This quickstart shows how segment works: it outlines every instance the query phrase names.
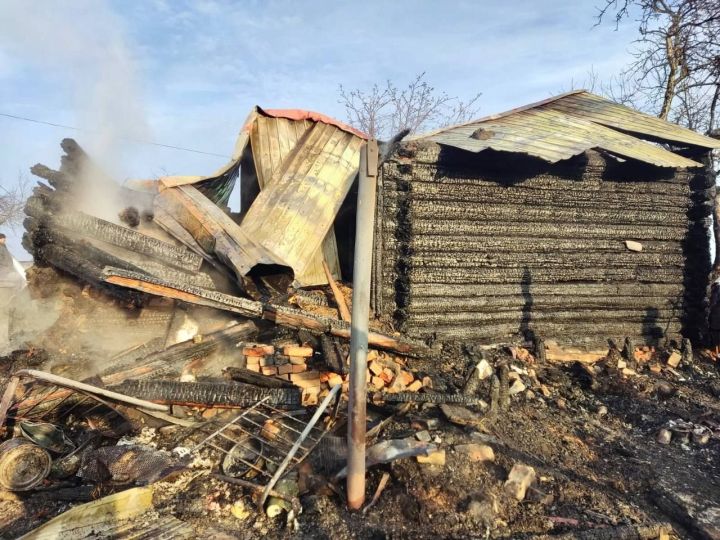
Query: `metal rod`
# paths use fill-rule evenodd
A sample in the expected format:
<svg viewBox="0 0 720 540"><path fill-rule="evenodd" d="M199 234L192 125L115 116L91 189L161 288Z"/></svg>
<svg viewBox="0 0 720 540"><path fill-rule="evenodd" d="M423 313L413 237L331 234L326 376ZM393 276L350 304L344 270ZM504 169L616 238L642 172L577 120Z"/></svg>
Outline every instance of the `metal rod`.
<svg viewBox="0 0 720 540"><path fill-rule="evenodd" d="M366 433L366 380L370 292L378 165L378 148L376 140L370 139L361 149L360 156L353 280L353 291L351 332L348 417L347 502L349 510L360 510L365 500L365 455Z"/></svg>
<svg viewBox="0 0 720 540"><path fill-rule="evenodd" d="M298 450L302 448L302 444L306 438L313 429L320 418L325 411L329 404L335 397L343 386L339 384L332 388L328 394L319 405L303 431L267 485L260 500L259 507L263 506L267 497L277 482L283 475L287 467L294 458Z"/></svg>
<svg viewBox="0 0 720 540"><path fill-rule="evenodd" d="M94 395L102 396L131 406L165 412L169 412L169 407L107 390L45 372L34 370L20 370L14 374L21 377L25 376L33 378L37 380L73 390L85 392Z"/></svg>

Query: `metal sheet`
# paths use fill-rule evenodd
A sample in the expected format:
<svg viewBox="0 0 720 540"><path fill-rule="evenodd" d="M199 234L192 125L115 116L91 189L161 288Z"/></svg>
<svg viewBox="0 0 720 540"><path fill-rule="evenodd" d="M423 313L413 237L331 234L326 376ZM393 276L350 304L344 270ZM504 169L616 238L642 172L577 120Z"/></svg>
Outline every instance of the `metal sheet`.
<svg viewBox="0 0 720 540"><path fill-rule="evenodd" d="M330 230L336 214L350 187L357 172L359 160L359 150L363 139L335 125L318 122L305 132L265 188L259 194L244 217L241 228L246 237L251 238L263 255L256 260L247 262L251 266L258 264L278 264L293 267L297 282L308 284L307 277L320 257L312 255L320 250L324 239ZM323 275L320 283L326 282ZM317 270L323 274L321 267Z"/></svg>
<svg viewBox="0 0 720 540"><path fill-rule="evenodd" d="M588 92L580 92L563 97L547 104L546 108L581 117L606 126L668 141L699 146L706 148L720 148L720 140L709 138L673 123L668 122L656 117L644 114L622 105L613 102Z"/></svg>
<svg viewBox="0 0 720 540"><path fill-rule="evenodd" d="M189 232L202 252L219 256L240 278L258 264L277 264L292 267L297 283L304 286L327 284L322 262L326 260L334 277L340 279L340 266L335 235L332 225L336 214L356 174L362 134L343 124L316 113L296 110L265 111L255 107L240 132L231 161L212 176L205 177L189 176L159 178L156 205L170 215ZM246 151L251 151L261 192L252 203L239 226L198 192L203 186L222 180L233 180L238 173L241 158Z"/></svg>
<svg viewBox="0 0 720 540"><path fill-rule="evenodd" d="M699 145L708 148L720 147L720 142L700 135L684 128L632 110L586 92L575 92L476 121L429 134L418 138L475 152L490 148L501 151L525 153L553 163L574 156L592 148L602 148L614 154L659 166L676 168L697 167L702 164L669 151L658 145L627 134L631 132L670 142Z"/></svg>
<svg viewBox="0 0 720 540"><path fill-rule="evenodd" d="M281 169L307 132L316 124L302 116L289 118L282 116L269 116L259 113L255 118L250 134L250 143L260 190L266 189L282 173ZM327 280L322 265L323 261L327 262L333 276L341 280L340 265L334 228L331 227L324 239L321 247L314 254L308 255L310 262L302 274L296 274L296 280L304 286L327 284ZM335 126L345 131L341 126Z"/></svg>

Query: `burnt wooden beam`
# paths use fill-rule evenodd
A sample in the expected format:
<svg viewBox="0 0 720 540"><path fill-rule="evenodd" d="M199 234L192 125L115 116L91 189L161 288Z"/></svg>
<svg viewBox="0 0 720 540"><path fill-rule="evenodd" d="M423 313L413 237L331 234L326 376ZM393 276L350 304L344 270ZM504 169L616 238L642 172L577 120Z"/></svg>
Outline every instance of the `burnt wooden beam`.
<svg viewBox="0 0 720 540"><path fill-rule="evenodd" d="M139 359L135 358L125 365L132 365L131 372L122 372L124 378L134 378L132 369L137 369L137 375L144 377L174 374L179 373L185 364L196 359L204 358L217 351L224 345L234 347L239 343L253 338L257 335L258 327L251 321L244 321L229 327L203 336L202 341L196 342L192 339L175 344L163 350L153 352ZM124 365L116 363L103 373L103 381L108 385L112 381L119 382L116 374ZM153 367L149 372L144 368Z"/></svg>
<svg viewBox="0 0 720 540"><path fill-rule="evenodd" d="M247 384L234 382L185 382L154 380L141 380L139 381L127 381L111 387L114 391L131 396L141 396L146 400L159 403L215 407L245 407L254 405L259 401L267 398L266 403L273 405L294 406L301 405L302 388L265 388Z"/></svg>
<svg viewBox="0 0 720 540"><path fill-rule="evenodd" d="M374 394L369 398L374 403L421 403L442 404L446 403L468 405L481 405L485 403L482 399L471 395L459 394L431 393L399 392L394 393L378 393Z"/></svg>
<svg viewBox="0 0 720 540"><path fill-rule="evenodd" d="M32 198L28 201L26 212L34 217L47 221L47 225L53 227L60 227L66 230L99 240L124 249L154 258L164 263L188 271L199 271L203 258L183 247L179 247L133 230L87 214L79 211L70 211L55 213L47 213L39 201Z"/></svg>
<svg viewBox="0 0 720 540"><path fill-rule="evenodd" d="M266 319L280 325L298 329L304 329L319 334L329 334L346 339L350 338L350 325L344 321L313 315L291 308L246 299L198 287L175 284L144 274L126 271L119 268L104 268L103 279L105 283L133 289L155 295L174 299L193 304L201 305L235 313L246 317ZM369 332L368 339L371 346L392 351L409 356L433 356L427 347L375 332Z"/></svg>
<svg viewBox="0 0 720 540"><path fill-rule="evenodd" d="M237 382L243 383L266 388L290 388L294 387L293 383L277 378L263 375L244 368L232 367L226 367L223 371L225 377Z"/></svg>

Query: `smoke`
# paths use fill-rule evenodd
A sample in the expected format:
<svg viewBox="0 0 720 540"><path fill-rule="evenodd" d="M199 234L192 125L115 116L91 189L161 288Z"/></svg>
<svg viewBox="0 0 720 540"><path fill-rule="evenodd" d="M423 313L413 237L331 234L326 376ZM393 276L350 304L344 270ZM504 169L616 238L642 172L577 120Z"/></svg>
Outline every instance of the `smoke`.
<svg viewBox="0 0 720 540"><path fill-rule="evenodd" d="M57 85L60 94L68 95L68 108L74 115L73 121L86 132L79 134L64 134L77 137L80 143L108 174L115 178L125 178L124 165L132 148L127 139L148 139L148 128L140 90L137 62L125 31L123 22L106 0L76 0L60 3L25 0L3 0L0 12L0 47L5 48L21 69L31 69L30 73L43 87ZM62 112L43 109L43 103L37 103L34 108L47 121L63 117ZM87 197L96 205L102 201L102 193L95 193Z"/></svg>

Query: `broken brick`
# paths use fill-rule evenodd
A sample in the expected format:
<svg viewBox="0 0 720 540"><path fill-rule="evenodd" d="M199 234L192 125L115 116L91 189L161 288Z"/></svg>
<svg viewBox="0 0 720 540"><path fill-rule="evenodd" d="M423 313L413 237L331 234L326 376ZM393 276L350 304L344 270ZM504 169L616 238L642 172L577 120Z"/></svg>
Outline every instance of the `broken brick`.
<svg viewBox="0 0 720 540"><path fill-rule="evenodd" d="M283 352L286 356L293 357L298 357L307 358L313 356L313 350L311 347L291 346L284 346Z"/></svg>
<svg viewBox="0 0 720 540"><path fill-rule="evenodd" d="M252 346L247 346L243 347L242 353L246 356L257 357L262 357L271 355L275 353L275 348L271 345L254 345Z"/></svg>
<svg viewBox="0 0 720 540"><path fill-rule="evenodd" d="M445 450L437 450L425 456L421 455L415 456L418 463L434 465L444 466L446 461L446 455Z"/></svg>
<svg viewBox="0 0 720 540"><path fill-rule="evenodd" d="M278 374L278 368L275 366L263 366L260 368L260 372L264 375L274 375Z"/></svg>
<svg viewBox="0 0 720 540"><path fill-rule="evenodd" d="M288 359L289 363L295 365L303 365L307 362L307 357L299 356L289 356Z"/></svg>
<svg viewBox="0 0 720 540"><path fill-rule="evenodd" d="M334 373L330 373L330 375L327 381L328 385L332 388L337 385L342 385L343 381L342 377L338 374Z"/></svg>
<svg viewBox="0 0 720 540"><path fill-rule="evenodd" d="M523 464L515 464L510 471L508 478L504 485L505 492L519 501L522 501L525 497L526 492L528 488L535 481L536 475L534 468Z"/></svg>
<svg viewBox="0 0 720 540"><path fill-rule="evenodd" d="M373 375L379 376L383 371L383 366L378 362L374 361L369 364L369 370L372 374Z"/></svg>
<svg viewBox="0 0 720 540"><path fill-rule="evenodd" d="M670 355L667 360L667 365L668 365L673 368L677 368L680 363L682 357L679 351L674 350Z"/></svg>
<svg viewBox="0 0 720 540"><path fill-rule="evenodd" d="M492 447L484 444L474 443L468 444L455 445L455 450L467 456L470 461L477 462L494 461L495 457Z"/></svg>

